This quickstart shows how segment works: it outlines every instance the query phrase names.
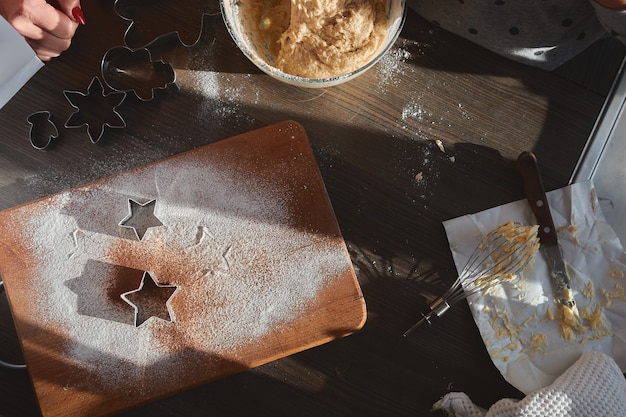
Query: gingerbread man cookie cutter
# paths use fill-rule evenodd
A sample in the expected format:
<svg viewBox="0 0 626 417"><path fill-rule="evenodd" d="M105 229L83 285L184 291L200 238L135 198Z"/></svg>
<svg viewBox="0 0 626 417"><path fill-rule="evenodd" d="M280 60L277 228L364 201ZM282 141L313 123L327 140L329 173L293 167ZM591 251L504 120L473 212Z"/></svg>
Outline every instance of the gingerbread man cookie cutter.
<svg viewBox="0 0 626 417"><path fill-rule="evenodd" d="M123 45L109 49L105 54L101 62L101 71L104 82L110 88L119 92L133 92L141 101L149 101L153 99L156 91L174 87L176 82L176 74L171 65L161 60L153 60L150 51L144 48L134 50Z"/></svg>

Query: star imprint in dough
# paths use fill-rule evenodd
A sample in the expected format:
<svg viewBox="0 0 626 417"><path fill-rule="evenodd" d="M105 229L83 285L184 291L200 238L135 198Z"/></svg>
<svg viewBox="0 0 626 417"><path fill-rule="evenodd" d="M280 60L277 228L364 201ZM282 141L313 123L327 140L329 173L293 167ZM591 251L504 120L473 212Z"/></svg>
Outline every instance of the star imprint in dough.
<svg viewBox="0 0 626 417"><path fill-rule="evenodd" d="M178 287L173 285L159 285L153 277L148 272L144 272L139 288L125 293L121 294L121 298L135 309L135 327L138 327L152 317L158 318L166 321L173 322L173 315L170 310L169 301L177 291Z"/></svg>
<svg viewBox="0 0 626 417"><path fill-rule="evenodd" d="M152 200L146 203L141 204L129 198L129 214L119 224L123 227L132 228L135 232L137 238L141 241L149 228L161 226L164 224L154 215L155 204L156 206L156 200Z"/></svg>

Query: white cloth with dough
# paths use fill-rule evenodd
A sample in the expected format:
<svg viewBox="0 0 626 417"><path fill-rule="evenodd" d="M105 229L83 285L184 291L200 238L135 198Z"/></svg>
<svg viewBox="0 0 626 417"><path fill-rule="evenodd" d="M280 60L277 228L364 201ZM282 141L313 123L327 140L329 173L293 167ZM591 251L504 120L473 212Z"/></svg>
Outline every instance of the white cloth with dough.
<svg viewBox="0 0 626 417"><path fill-rule="evenodd" d="M486 410L476 406L466 394L458 392L449 393L434 405L433 409L447 411L451 416L462 417L586 417L594 416L617 417L626 417L626 380L621 370L610 356L600 352L586 350L576 362L550 385L527 395L523 400L502 399Z"/></svg>

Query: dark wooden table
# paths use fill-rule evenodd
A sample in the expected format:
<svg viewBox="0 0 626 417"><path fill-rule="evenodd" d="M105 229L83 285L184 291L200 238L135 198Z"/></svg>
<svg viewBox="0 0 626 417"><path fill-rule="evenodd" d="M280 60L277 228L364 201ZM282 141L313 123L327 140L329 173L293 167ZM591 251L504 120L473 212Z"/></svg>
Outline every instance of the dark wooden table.
<svg viewBox="0 0 626 417"><path fill-rule="evenodd" d="M142 101L130 94L118 111L127 124L123 129L107 129L98 144L91 143L84 129L62 128L73 110L63 94L64 90L85 92L92 78L99 75L101 59L109 49L123 44L127 22L115 13L112 0L95 0L84 4L88 25L79 28L71 49L48 64L0 111L0 209L8 208L158 159L286 119L299 121L308 133L368 306L368 322L359 333L284 359L127 411L124 416L270 415L275 416L431 416L430 406L448 391L463 391L484 408L503 397L522 398L522 394L507 383L492 364L465 302L454 307L433 327L423 327L405 339L401 335L416 319L419 311L452 282L456 274L441 221L522 198L524 194L512 162L521 151L532 150L537 154L548 190L566 185L625 53L622 45L611 39L604 40L552 74L510 62L428 24L410 10L401 36L388 55L366 74L346 84L323 90L302 89L280 83L259 72L238 50L226 31L220 16L205 15L200 41L190 48L180 44L175 36L165 36L147 47L154 57L170 63L176 71L177 87L156 91L154 100ZM0 369L0 416L39 416L37 402L26 371ZM47 150L36 150L29 142L28 114L49 110L60 134ZM0 296L0 359L19 361L21 355L5 295ZM155 26L149 19L137 19L138 37L150 37ZM202 10L190 9L201 1L189 1L183 14L199 21ZM181 36L196 30L192 23L180 29Z"/></svg>

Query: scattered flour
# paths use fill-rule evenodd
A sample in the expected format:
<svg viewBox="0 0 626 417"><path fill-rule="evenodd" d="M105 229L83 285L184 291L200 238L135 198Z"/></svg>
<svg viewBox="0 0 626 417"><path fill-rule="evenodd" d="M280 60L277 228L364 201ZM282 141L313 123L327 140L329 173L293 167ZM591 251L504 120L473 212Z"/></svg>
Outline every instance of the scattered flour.
<svg viewBox="0 0 626 417"><path fill-rule="evenodd" d="M209 118L217 123L245 122L249 124L254 122L253 118L246 113L244 106L249 105L257 105L259 101L259 90L252 81L253 75L249 74L232 74L207 70L200 71L178 70L177 74L184 88L188 88L200 95L201 103L200 110L196 116L204 119Z"/></svg>
<svg viewBox="0 0 626 417"><path fill-rule="evenodd" d="M211 374L214 360L240 362L239 352L262 346L305 313L320 291L349 270L350 264L341 241L294 227L290 196L294 184L269 181L205 162L176 158L101 182L96 188L86 187L54 196L31 214L28 241L33 254L37 254L38 274L32 278L40 296L33 302L34 316L43 328L68 334L61 354L92 378L69 378L66 389L81 388L78 384L89 384L88 389L135 386L143 393L162 390L164 385L178 386L180 377ZM160 285L175 285L179 289L170 300L173 322L152 318L136 328L132 323L133 311L130 305L125 311L115 299L120 287L137 288L136 282L120 282L120 270L149 271ZM132 231L117 226L127 213L128 197L140 201L156 199L155 214L164 225L148 229L142 241L132 237ZM90 305L79 298L96 294L112 297ZM160 382L156 388L150 384L156 377ZM97 265L117 267L92 268Z"/></svg>
<svg viewBox="0 0 626 417"><path fill-rule="evenodd" d="M410 52L403 46L398 46L399 41L397 41L395 45L381 58L376 67L379 79L379 84L378 89L381 91L387 91L387 85L390 84L397 86L401 84L402 76L401 77L402 71L406 70L402 64L411 60L412 56Z"/></svg>
<svg viewBox="0 0 626 417"><path fill-rule="evenodd" d="M433 113L423 108L423 106L417 101L411 101L406 104L402 110L402 114L401 116L403 121L412 119L417 120L421 122L432 119Z"/></svg>
<svg viewBox="0 0 626 417"><path fill-rule="evenodd" d="M465 119L468 120L472 119L471 118L468 111L467 111L462 103L459 103L458 106L459 111L461 112L461 116Z"/></svg>

